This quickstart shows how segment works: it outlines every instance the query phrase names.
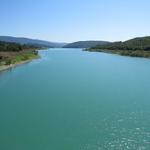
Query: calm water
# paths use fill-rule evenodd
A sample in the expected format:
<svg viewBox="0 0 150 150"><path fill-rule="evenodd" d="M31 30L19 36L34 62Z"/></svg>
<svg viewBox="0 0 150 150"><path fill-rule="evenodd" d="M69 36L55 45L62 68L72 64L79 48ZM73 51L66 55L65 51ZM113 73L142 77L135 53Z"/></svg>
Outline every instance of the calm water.
<svg viewBox="0 0 150 150"><path fill-rule="evenodd" d="M29 63L8 71L0 73L0 150L150 150L150 59L125 57L109 54L84 52L79 49L51 49L44 51L40 51L41 59L35 60Z"/></svg>

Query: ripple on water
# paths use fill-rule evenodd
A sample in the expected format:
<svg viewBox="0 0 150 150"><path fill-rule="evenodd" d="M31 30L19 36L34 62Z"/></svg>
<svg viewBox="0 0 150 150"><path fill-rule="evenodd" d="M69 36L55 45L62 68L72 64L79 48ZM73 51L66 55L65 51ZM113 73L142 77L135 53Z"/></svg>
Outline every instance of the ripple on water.
<svg viewBox="0 0 150 150"><path fill-rule="evenodd" d="M150 122L149 113L143 113L133 112L128 114L122 113L114 114L109 117L105 118L98 123L95 128L95 125L93 125L93 127L97 132L99 135L99 137L95 143L86 144L80 149L85 150L132 150L149 150L150 148L150 131L149 124Z"/></svg>

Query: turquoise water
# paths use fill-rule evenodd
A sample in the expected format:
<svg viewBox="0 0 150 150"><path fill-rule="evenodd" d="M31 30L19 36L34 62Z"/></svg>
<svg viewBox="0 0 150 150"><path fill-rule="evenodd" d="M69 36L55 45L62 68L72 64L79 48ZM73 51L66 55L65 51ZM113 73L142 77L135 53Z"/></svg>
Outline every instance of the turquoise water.
<svg viewBox="0 0 150 150"><path fill-rule="evenodd" d="M22 65L13 69L0 73L0 150L149 150L150 148L150 59L127 57L103 53L85 52L80 49L52 49L48 50L40 51L41 59L35 60L27 64Z"/></svg>

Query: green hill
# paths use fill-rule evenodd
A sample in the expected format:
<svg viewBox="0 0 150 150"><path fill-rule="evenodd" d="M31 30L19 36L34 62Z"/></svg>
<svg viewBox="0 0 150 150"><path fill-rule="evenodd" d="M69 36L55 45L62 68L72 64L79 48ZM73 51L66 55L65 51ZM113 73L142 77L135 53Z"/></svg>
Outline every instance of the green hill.
<svg viewBox="0 0 150 150"><path fill-rule="evenodd" d="M102 41L80 41L72 43L71 43L64 46L64 48L88 48L98 45L104 45L109 43L110 42Z"/></svg>
<svg viewBox="0 0 150 150"><path fill-rule="evenodd" d="M136 58L136 56L141 57L150 57L150 36L146 37L142 37L136 38L123 42L116 42L103 45L99 45L92 47L89 49L87 50L92 51L99 51L115 53L123 55L135 56Z"/></svg>

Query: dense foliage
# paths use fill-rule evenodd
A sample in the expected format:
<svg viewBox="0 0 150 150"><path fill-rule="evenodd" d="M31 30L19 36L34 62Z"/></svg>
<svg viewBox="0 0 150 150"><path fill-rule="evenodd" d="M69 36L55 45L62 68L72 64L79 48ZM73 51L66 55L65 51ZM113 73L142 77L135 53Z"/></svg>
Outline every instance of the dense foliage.
<svg viewBox="0 0 150 150"><path fill-rule="evenodd" d="M25 45L25 44L23 45L15 43L5 42L0 41L0 66L3 65L7 65L14 64L18 62L27 60L38 57L38 51L35 50L41 48L34 45Z"/></svg>
<svg viewBox="0 0 150 150"><path fill-rule="evenodd" d="M32 45L23 45L15 43L4 42L0 41L0 52L17 52L27 49L38 48L36 46Z"/></svg>
<svg viewBox="0 0 150 150"><path fill-rule="evenodd" d="M93 49L100 49L115 50L130 50L134 51L139 50L150 51L150 37L144 37L142 38L137 38L133 39L123 42L116 42L103 45L98 45L94 47L90 48Z"/></svg>

